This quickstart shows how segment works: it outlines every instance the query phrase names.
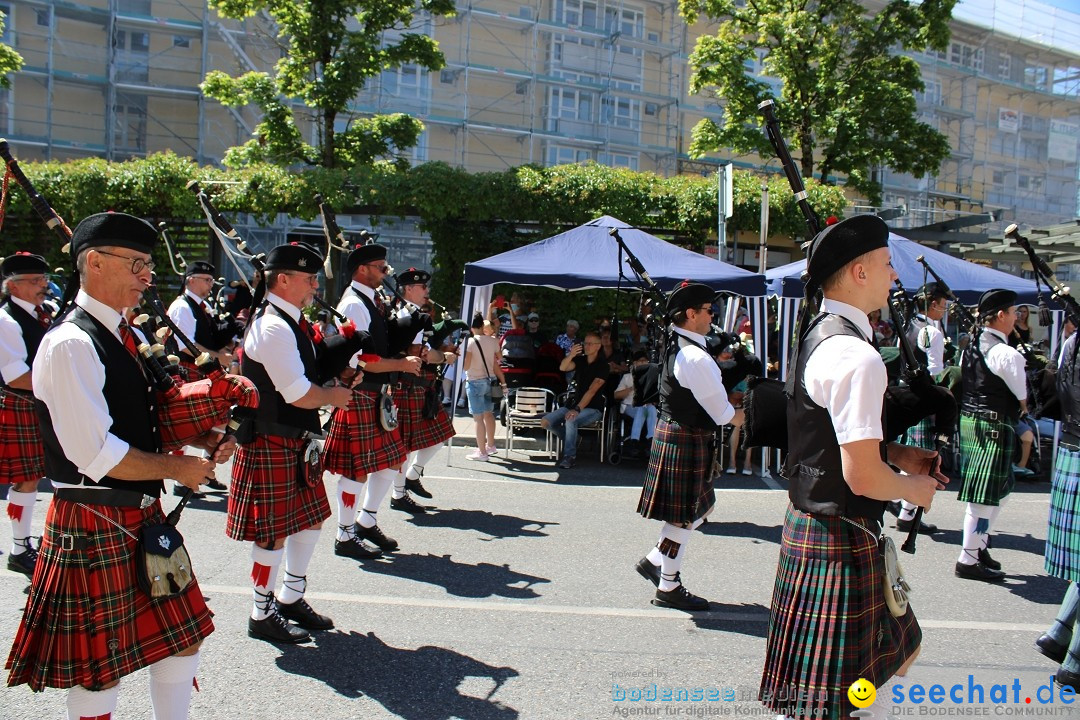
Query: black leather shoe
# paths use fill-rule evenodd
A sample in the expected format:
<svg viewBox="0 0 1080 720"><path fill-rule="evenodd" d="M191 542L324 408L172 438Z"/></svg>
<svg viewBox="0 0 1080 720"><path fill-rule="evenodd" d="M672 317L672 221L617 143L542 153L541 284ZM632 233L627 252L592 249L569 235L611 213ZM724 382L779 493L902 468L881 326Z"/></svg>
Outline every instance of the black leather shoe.
<svg viewBox="0 0 1080 720"><path fill-rule="evenodd" d="M422 514L426 514L429 508L418 503L414 500L408 492L401 498L391 498L390 508L410 513L415 515Z"/></svg>
<svg viewBox="0 0 1080 720"><path fill-rule="evenodd" d="M420 497L427 499L432 499L433 495L423 486L421 478L413 479L406 478L405 486L408 491L415 494Z"/></svg>
<svg viewBox="0 0 1080 720"><path fill-rule="evenodd" d="M885 509L893 515L898 517L900 513L902 508L900 502L894 500L886 502Z"/></svg>
<svg viewBox="0 0 1080 720"><path fill-rule="evenodd" d="M347 540L341 540L335 541L335 549L334 551L336 555L360 560L378 558L382 556L382 550L377 548L371 547L366 544L359 538L352 537Z"/></svg>
<svg viewBox="0 0 1080 720"><path fill-rule="evenodd" d="M920 520L920 524L918 534L929 535L939 532L938 526L924 522ZM902 532L910 532L913 522L912 520L906 520L898 519L896 523L896 528Z"/></svg>
<svg viewBox="0 0 1080 720"><path fill-rule="evenodd" d="M305 642L311 639L310 634L302 628L292 625L275 608L267 617L261 620L256 620L249 617L248 628L249 637L275 642L294 644Z"/></svg>
<svg viewBox="0 0 1080 720"><path fill-rule="evenodd" d="M38 556L38 550L32 547L28 547L22 554L8 556L7 565L8 570L24 574L28 577L32 577L34 572Z"/></svg>
<svg viewBox="0 0 1080 720"><path fill-rule="evenodd" d="M227 486L223 483L215 479L211 479L207 482L206 486L208 489L218 491L223 491L227 490Z"/></svg>
<svg viewBox="0 0 1080 720"><path fill-rule="evenodd" d="M399 545L397 541L385 535L378 525L366 528L358 523L354 523L353 530L356 537L370 542L378 546L382 551L387 552L393 551L398 549Z"/></svg>
<svg viewBox="0 0 1080 720"><path fill-rule="evenodd" d="M179 484L174 484L172 494L176 496L183 496L189 488ZM197 491L192 492L192 499L201 499L206 497L204 492Z"/></svg>
<svg viewBox="0 0 1080 720"><path fill-rule="evenodd" d="M1062 686L1069 686L1076 690L1080 689L1080 673L1074 673L1062 667L1057 670L1054 679L1055 684Z"/></svg>
<svg viewBox="0 0 1080 720"><path fill-rule="evenodd" d="M652 604L661 607L668 607L681 610L694 611L709 610L709 601L693 594L686 590L684 586L681 584L669 591L656 590L656 597L652 600Z"/></svg>
<svg viewBox="0 0 1080 720"><path fill-rule="evenodd" d="M283 617L294 622L302 628L309 630L328 630L333 628L334 624L331 619L314 611L304 598L289 604L278 602L277 606L280 613Z"/></svg>
<svg viewBox="0 0 1080 720"><path fill-rule="evenodd" d="M980 563L991 570L1000 571L1001 569L1001 563L993 559L990 555L987 549L981 549L978 553L978 558Z"/></svg>
<svg viewBox="0 0 1080 720"><path fill-rule="evenodd" d="M640 575L651 582L655 588L659 586L661 569L657 566L652 564L647 557L644 557L636 563L635 568Z"/></svg>
<svg viewBox="0 0 1080 720"><path fill-rule="evenodd" d="M969 565L957 562L955 566L955 575L962 578L987 582L1002 582L1005 578L1005 573L999 570L994 570L987 567L980 562Z"/></svg>
<svg viewBox="0 0 1080 720"><path fill-rule="evenodd" d="M1047 634L1042 634L1035 642L1036 649L1041 654L1059 664L1063 663L1067 652L1067 648L1061 645Z"/></svg>

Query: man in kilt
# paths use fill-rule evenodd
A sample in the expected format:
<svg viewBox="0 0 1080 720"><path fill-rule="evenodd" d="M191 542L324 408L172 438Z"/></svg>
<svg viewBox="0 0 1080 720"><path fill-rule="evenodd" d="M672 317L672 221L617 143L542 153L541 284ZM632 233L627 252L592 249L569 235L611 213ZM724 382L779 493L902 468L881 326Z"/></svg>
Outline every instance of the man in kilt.
<svg viewBox="0 0 1080 720"><path fill-rule="evenodd" d="M717 428L727 423L742 424L742 412L730 404L719 367L707 350L705 336L711 325L716 291L706 285L686 280L668 296L667 312L673 323L660 380L659 418L655 429L648 467L637 509L641 516L663 522L658 543L636 566L637 572L657 586L653 605L688 610L707 610L709 601L691 593L682 584L680 571L692 531L699 527L714 507L713 471Z"/></svg>
<svg viewBox="0 0 1080 720"><path fill-rule="evenodd" d="M318 287L317 273L324 260L312 247L300 242L272 248L266 258L263 276L256 288L252 318L244 337L241 371L259 389L259 404L255 415L252 438L243 438L233 468L227 515L226 534L235 540L252 541L253 609L248 621L248 636L273 642L298 643L311 639L308 630L332 629L334 621L315 612L305 599L306 575L324 520L331 515L321 472L310 465L321 430L319 411L322 406L346 407L351 393L346 387L320 387L310 325L300 310L311 303ZM277 573L284 558L285 574L281 591L275 596Z"/></svg>
<svg viewBox="0 0 1080 720"><path fill-rule="evenodd" d="M420 329L407 353L424 358L419 377L406 374L400 377L400 392L395 395L399 410L399 419L402 438L409 455L395 479L391 504L391 508L415 514L423 514L428 509L411 498L410 491L428 500L433 496L422 484L424 466L435 457L446 441L456 434L450 419L439 402L434 418L424 418L425 394L437 391L438 365L455 362L457 356L453 353L425 347L424 331ZM396 276L397 286L409 307L424 308L430 301L428 285L431 275L425 271L410 268Z"/></svg>
<svg viewBox="0 0 1080 720"><path fill-rule="evenodd" d="M808 262L807 297L823 290L821 313L803 330L787 388L789 450L783 473L789 479L789 498L772 601L760 700L772 710L785 716L843 718L853 709L846 694L853 681L863 677L874 685L883 701L888 697L883 687L893 675L904 674L918 652L922 634L910 605L902 617L894 617L887 608L883 588L884 562L878 542L886 500L901 497L929 510L935 492L947 479L929 472L936 461L935 452L883 441L882 414L888 373L873 343L867 313L886 304L895 273L890 264L887 225L875 216L861 215L827 227L813 241ZM910 475L901 475L885 463L885 457Z"/></svg>
<svg viewBox="0 0 1080 720"><path fill-rule="evenodd" d="M377 523L377 512L407 455L398 426L388 430L381 417L388 402L385 395L403 373L416 377L420 371L420 359L416 357L392 358L389 350L387 310L378 293L388 269L385 246L372 243L356 246L347 257L346 268L352 279L337 308L360 331L368 331L379 361L366 363L363 381L353 385L347 407L333 413L325 446L324 468L337 478L338 526L335 547L336 555L357 559L372 558L399 548L396 540L385 535ZM364 540L375 543L379 549L371 548Z"/></svg>
<svg viewBox="0 0 1080 720"><path fill-rule="evenodd" d="M1080 612L1080 501L1080 365L1077 361L1077 336L1074 332L1063 344L1057 376L1057 387L1062 409L1062 425L1051 489L1049 517L1045 556L1045 569L1049 574L1067 580L1069 584L1054 623L1035 643L1037 651L1056 662L1060 666L1055 675L1057 684L1080 687L1080 631L1076 628Z"/></svg>
<svg viewBox="0 0 1080 720"><path fill-rule="evenodd" d="M12 524L12 545L7 562L9 570L32 576L38 552L31 543L30 534L39 481L44 475L44 452L33 405L31 368L41 340L51 319L42 305L46 295L48 267L43 257L25 252L19 252L4 259L0 266L3 300L0 304L0 484L8 485L7 514Z"/></svg>
<svg viewBox="0 0 1080 720"><path fill-rule="evenodd" d="M961 360L963 383L960 424L961 476L963 482L958 500L966 503L962 548L954 570L957 577L997 583L1005 579L1000 563L992 558L987 549L989 534L1004 502L1014 486L1012 459L1016 441L1015 428L1022 413L1026 412L1027 391L1024 356L1007 343L1016 321L1016 292L994 288L983 293L978 303L978 317L981 324Z"/></svg>
<svg viewBox="0 0 1080 720"><path fill-rule="evenodd" d="M142 668L150 668L150 693L155 719L187 718L201 641L215 629L198 583L193 579L175 595L154 598L139 586L136 575L138 536L142 527L165 522L158 498L166 476L194 489L214 475L216 463L227 462L236 444L231 439L218 445L220 433L207 434L205 444L213 459L161 454L155 392L121 311L136 305L151 280L151 251L157 239L156 229L141 219L118 213L102 213L85 218L74 231L69 248L79 273L69 281L82 286L69 309L43 337L32 367L34 391L45 451L45 468L56 489L47 515L42 544L23 618L7 661L9 686L26 683L35 691L47 687L68 688L67 715L70 720L110 718L116 706L119 679Z"/></svg>
<svg viewBox="0 0 1080 720"><path fill-rule="evenodd" d="M928 282L921 287L914 297L918 311L912 319L906 335L918 359L930 375L936 379L945 371L945 336L939 325L947 310L948 296L937 282ZM906 443L923 449L934 449L931 418L925 418L907 431ZM903 532L910 531L917 508L911 503L901 499L896 527ZM938 526L921 521L919 532L924 535L938 532Z"/></svg>
<svg viewBox="0 0 1080 720"><path fill-rule="evenodd" d="M168 316L184 336L192 340L200 352L206 352L217 359L227 371L235 358L228 349L233 340L232 325L220 329L207 301L212 292L216 274L216 268L208 262L199 260L187 264L184 277L184 292L171 303L168 309ZM188 380L193 381L201 378L201 374L186 347L180 347L177 354L182 367L186 370ZM224 490L226 486L215 479L208 483L209 489ZM183 486L175 485L173 494L182 494Z"/></svg>

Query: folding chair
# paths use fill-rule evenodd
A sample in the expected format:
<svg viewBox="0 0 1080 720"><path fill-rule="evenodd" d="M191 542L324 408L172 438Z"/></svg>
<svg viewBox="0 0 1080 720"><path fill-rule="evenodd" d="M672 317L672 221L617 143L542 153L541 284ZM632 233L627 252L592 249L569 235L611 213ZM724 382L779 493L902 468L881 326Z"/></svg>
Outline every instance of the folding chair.
<svg viewBox="0 0 1080 720"><path fill-rule="evenodd" d="M513 439L515 429L526 428L540 428L543 417L555 408L556 396L551 390L533 387L518 387L515 392L513 398L509 401L506 416L506 442L508 455L513 449ZM557 449L553 446L551 433L545 431L546 446L545 451L553 460L556 456Z"/></svg>

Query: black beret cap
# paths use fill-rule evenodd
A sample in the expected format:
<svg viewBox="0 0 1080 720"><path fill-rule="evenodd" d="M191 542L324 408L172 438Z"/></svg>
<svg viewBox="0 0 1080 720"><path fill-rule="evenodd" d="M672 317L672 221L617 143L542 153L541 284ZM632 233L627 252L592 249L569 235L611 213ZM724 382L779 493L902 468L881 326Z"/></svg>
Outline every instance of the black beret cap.
<svg viewBox="0 0 1080 720"><path fill-rule="evenodd" d="M387 253L387 247L375 243L358 245L349 253L346 263L347 270L350 275L361 265L380 260L385 260Z"/></svg>
<svg viewBox="0 0 1080 720"><path fill-rule="evenodd" d="M1017 293L1011 290L1003 289L992 289L984 292L980 297L978 304L978 313L981 319L991 315L1001 310L1006 310L1016 304L1018 298Z"/></svg>
<svg viewBox="0 0 1080 720"><path fill-rule="evenodd" d="M885 222L875 215L858 215L826 227L813 239L808 256L807 270L809 277L809 283L819 288L827 279L854 259L866 253L888 246L889 230Z"/></svg>
<svg viewBox="0 0 1080 720"><path fill-rule="evenodd" d="M323 263L323 258L315 248L305 243L297 242L277 246L270 250L265 261L265 270L292 271L314 274L318 273Z"/></svg>
<svg viewBox="0 0 1080 720"><path fill-rule="evenodd" d="M80 252L89 248L108 246L121 247L145 253L151 253L158 240L158 231L149 223L142 219L123 213L108 212L91 215L85 218L75 228L70 243L70 253L72 258L77 258Z"/></svg>
<svg viewBox="0 0 1080 720"><path fill-rule="evenodd" d="M13 255L6 257L0 265L0 275L4 278L27 274L44 274L48 272L48 265L43 257L27 252L18 252Z"/></svg>
<svg viewBox="0 0 1080 720"><path fill-rule="evenodd" d="M944 289L936 280L925 284L918 290L915 296L916 298L925 299L929 301L933 301L942 298L949 298Z"/></svg>
<svg viewBox="0 0 1080 720"><path fill-rule="evenodd" d="M397 283L402 286L416 284L427 284L430 280L431 276L428 272L414 268L410 268L400 273L396 277Z"/></svg>
<svg viewBox="0 0 1080 720"><path fill-rule="evenodd" d="M216 267L207 261L198 260L187 264L185 271L184 276L189 277L193 275L200 274L216 276Z"/></svg>
<svg viewBox="0 0 1080 720"><path fill-rule="evenodd" d="M711 304L719 293L707 285L689 280L684 280L669 294L667 302L667 312L672 313L708 303Z"/></svg>

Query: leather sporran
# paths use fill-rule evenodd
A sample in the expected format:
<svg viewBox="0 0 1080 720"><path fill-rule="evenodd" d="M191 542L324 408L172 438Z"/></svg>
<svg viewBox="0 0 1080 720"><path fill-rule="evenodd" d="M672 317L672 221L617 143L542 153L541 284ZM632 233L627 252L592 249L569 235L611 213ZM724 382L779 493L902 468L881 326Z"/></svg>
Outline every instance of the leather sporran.
<svg viewBox="0 0 1080 720"><path fill-rule="evenodd" d="M314 487L321 483L323 474L321 445L318 440L312 439L306 442L302 448L301 453L302 466L300 470L300 479L305 487Z"/></svg>
<svg viewBox="0 0 1080 720"><path fill-rule="evenodd" d="M141 527L138 537L136 567L138 584L153 600L178 596L187 588L194 578L190 558L184 544L183 537L173 525L164 523Z"/></svg>
<svg viewBox="0 0 1080 720"><path fill-rule="evenodd" d="M879 539L879 545L882 551L884 566L884 593L886 604L894 617L900 617L907 613L909 601L908 596L911 592L911 588L903 576L903 570L899 563L895 544L891 538L883 535Z"/></svg>
<svg viewBox="0 0 1080 720"><path fill-rule="evenodd" d="M434 387L424 389L424 400L422 408L422 416L424 419L431 420L436 418L441 410L442 405L439 391Z"/></svg>
<svg viewBox="0 0 1080 720"><path fill-rule="evenodd" d="M387 432L393 432L398 426L398 412L391 395L389 385L384 385L382 390L379 395L378 406L380 426Z"/></svg>

